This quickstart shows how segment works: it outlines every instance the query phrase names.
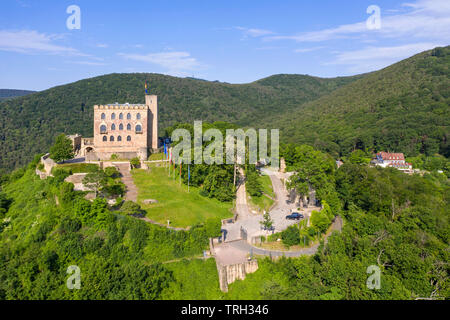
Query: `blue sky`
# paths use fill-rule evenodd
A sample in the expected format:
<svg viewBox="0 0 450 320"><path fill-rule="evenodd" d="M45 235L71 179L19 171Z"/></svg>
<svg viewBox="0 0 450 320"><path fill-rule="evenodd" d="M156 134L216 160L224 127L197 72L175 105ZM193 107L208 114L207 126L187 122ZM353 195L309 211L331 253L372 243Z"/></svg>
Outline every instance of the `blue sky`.
<svg viewBox="0 0 450 320"><path fill-rule="evenodd" d="M450 0L412 0L392 1L370 0L310 1L194 0L190 1L160 0L135 1L71 0L1 0L0 8L0 88L10 88L40 90L94 76L116 72L152 72L184 77L188 76L234 83L247 83L277 73L295 73L326 77L351 75L380 69L422 51L438 46L448 45L450 41ZM81 29L67 29L66 21L70 15L65 10L71 5L78 5L81 11ZM379 29L368 29L366 21L370 15L366 10L371 4L380 7L381 24Z"/></svg>

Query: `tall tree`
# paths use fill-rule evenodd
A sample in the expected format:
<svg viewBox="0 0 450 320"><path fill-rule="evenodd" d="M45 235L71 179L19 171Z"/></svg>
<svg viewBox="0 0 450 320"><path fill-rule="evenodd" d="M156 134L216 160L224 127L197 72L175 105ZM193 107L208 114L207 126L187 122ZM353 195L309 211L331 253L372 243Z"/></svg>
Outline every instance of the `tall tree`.
<svg viewBox="0 0 450 320"><path fill-rule="evenodd" d="M50 149L50 158L57 162L64 161L70 159L74 157L72 142L65 134L61 134L56 137L56 139L55 143Z"/></svg>

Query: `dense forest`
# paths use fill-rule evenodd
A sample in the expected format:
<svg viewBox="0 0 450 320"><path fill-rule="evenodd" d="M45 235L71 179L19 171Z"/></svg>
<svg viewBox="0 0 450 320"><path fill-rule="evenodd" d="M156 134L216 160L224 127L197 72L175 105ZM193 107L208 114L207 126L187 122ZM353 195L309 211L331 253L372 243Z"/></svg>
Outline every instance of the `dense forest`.
<svg viewBox="0 0 450 320"><path fill-rule="evenodd" d="M260 261L260 269L254 274L248 275L246 279L232 285L232 297L238 299L358 299L446 299L450 298L449 283L449 254L448 247L450 231L449 224L449 202L450 186L447 178L444 174L406 175L394 169L371 168L360 164L346 163L334 173L334 185L339 197L342 208L341 214L345 221L342 232L333 234L326 245L322 243L318 251L314 256L291 259L284 258L275 262L268 259ZM381 271L380 290L371 290L366 287L367 269L371 265L378 266Z"/></svg>
<svg viewBox="0 0 450 320"><path fill-rule="evenodd" d="M137 73L133 74L111 74L83 80L0 103L0 167L8 170L22 166L31 160L33 154L47 152L55 136L60 133L73 134L77 133L87 136L93 136L93 105L118 102L144 103L144 82L148 81L150 94L158 94L158 110L160 132L168 126L180 121L192 123L195 119L212 122L220 120L238 124L242 126L259 125L257 119L273 116L278 113L289 110L328 93L359 78L361 76L326 79L301 75L277 75L248 84L239 85L186 78L180 78L157 74Z"/></svg>
<svg viewBox="0 0 450 320"><path fill-rule="evenodd" d="M9 89L0 89L0 101L13 98L27 95L36 92L34 91L27 90Z"/></svg>
<svg viewBox="0 0 450 320"><path fill-rule="evenodd" d="M372 168L353 158L339 168L334 167L331 156L303 144L283 151L290 168L299 172L294 178L295 187L301 190L304 181L314 184L327 181L318 192L319 199L330 203L328 210L344 219L343 232L332 234L327 244L322 243L316 255L273 261L268 258L260 258L258 271L230 285L230 290L226 295L218 289L218 278L214 260L182 259L197 257L208 247L208 237L217 235L217 227L207 223L194 226L188 231L176 231L149 224L107 206L104 200L98 199L92 202L85 200L82 192L75 192L62 180L69 174L61 169L54 176L42 181L34 172L38 157L26 167L2 178L0 198L0 299L384 299L449 298L449 206L450 184L446 175L438 173L408 175L394 169ZM79 266L82 273L82 285L80 290L70 290L66 288L67 267L71 265ZM381 268L381 289L372 291L366 286L367 268L370 264Z"/></svg>
<svg viewBox="0 0 450 320"><path fill-rule="evenodd" d="M336 157L346 155L354 150L403 152L408 158L424 154L429 156L438 153L450 157L450 46L424 52L379 71L371 73L356 81L314 101L300 107L292 112L282 113L265 123L268 127L280 128L284 134L284 142L307 143Z"/></svg>
<svg viewBox="0 0 450 320"><path fill-rule="evenodd" d="M208 237L216 236L219 229L208 223L194 226L188 231L175 231L147 223L127 214L121 210L111 211L104 199L98 198L91 202L84 199L84 192L75 192L64 179L69 174L63 170L54 171L54 176L41 181L34 171L40 157L36 157L27 167L10 175L4 180L0 195L0 299L157 299L174 279L171 272L161 262L199 255L208 247ZM66 288L67 270L68 265L77 265L82 271L83 289L71 291Z"/></svg>
<svg viewBox="0 0 450 320"><path fill-rule="evenodd" d="M384 150L403 152L409 157L439 154L449 157L450 46L424 52L379 71L357 76L326 79L302 75L275 75L252 83L239 85L188 78L180 78L156 74L111 74L83 80L0 103L0 170L9 171L27 163L33 154L47 151L54 138L58 133L92 135L92 105L117 102L144 103L143 83L148 80L151 93L158 95L160 131L180 121L191 123L195 120L212 121L225 121L246 127L280 128L282 142L309 144L336 157L345 156L357 148L368 152Z"/></svg>

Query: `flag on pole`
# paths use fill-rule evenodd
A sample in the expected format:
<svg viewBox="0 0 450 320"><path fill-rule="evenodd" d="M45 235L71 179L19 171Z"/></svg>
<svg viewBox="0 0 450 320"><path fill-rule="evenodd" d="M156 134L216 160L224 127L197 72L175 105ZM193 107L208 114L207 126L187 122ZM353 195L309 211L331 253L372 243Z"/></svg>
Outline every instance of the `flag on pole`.
<svg viewBox="0 0 450 320"><path fill-rule="evenodd" d="M190 165L188 162L188 191L189 193L190 179Z"/></svg>
<svg viewBox="0 0 450 320"><path fill-rule="evenodd" d="M145 81L145 93L148 94L148 90L147 81Z"/></svg>

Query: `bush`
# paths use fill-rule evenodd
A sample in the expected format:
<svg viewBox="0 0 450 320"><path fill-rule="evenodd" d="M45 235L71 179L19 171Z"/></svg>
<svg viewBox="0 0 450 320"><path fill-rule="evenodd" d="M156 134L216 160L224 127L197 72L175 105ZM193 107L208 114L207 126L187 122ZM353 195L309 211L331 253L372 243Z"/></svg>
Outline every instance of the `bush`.
<svg viewBox="0 0 450 320"><path fill-rule="evenodd" d="M125 192L125 187L123 183L116 183L118 184L108 185L102 188L102 192L104 193L108 196L113 196L111 197L118 196L123 196Z"/></svg>
<svg viewBox="0 0 450 320"><path fill-rule="evenodd" d="M298 227L295 225L291 225L293 226L290 226L282 232L281 233L281 238L284 244L289 247L289 246L298 245L300 242L300 233Z"/></svg>
<svg viewBox="0 0 450 320"><path fill-rule="evenodd" d="M58 232L61 233L67 233L76 232L80 229L82 225L80 220L78 218L74 218L67 216L66 216L62 218L58 228Z"/></svg>
<svg viewBox="0 0 450 320"><path fill-rule="evenodd" d="M104 171L106 175L107 176L114 179L120 177L120 174L116 167L108 167L104 169Z"/></svg>
<svg viewBox="0 0 450 320"><path fill-rule="evenodd" d="M120 210L123 214L134 216L144 216L145 214L145 210L141 209L140 205L132 201L125 201Z"/></svg>
<svg viewBox="0 0 450 320"><path fill-rule="evenodd" d="M311 220L310 220L313 226L317 228L321 233L325 233L330 225L331 221L327 215L327 213L322 210L319 212L314 210L311 214Z"/></svg>
<svg viewBox="0 0 450 320"><path fill-rule="evenodd" d="M221 228L222 224L220 219L216 218L208 218L205 223L205 227L206 233L208 237L215 237L220 236L221 232Z"/></svg>
<svg viewBox="0 0 450 320"><path fill-rule="evenodd" d="M140 165L140 159L137 157L134 158L130 160L130 164L132 168L138 168Z"/></svg>

